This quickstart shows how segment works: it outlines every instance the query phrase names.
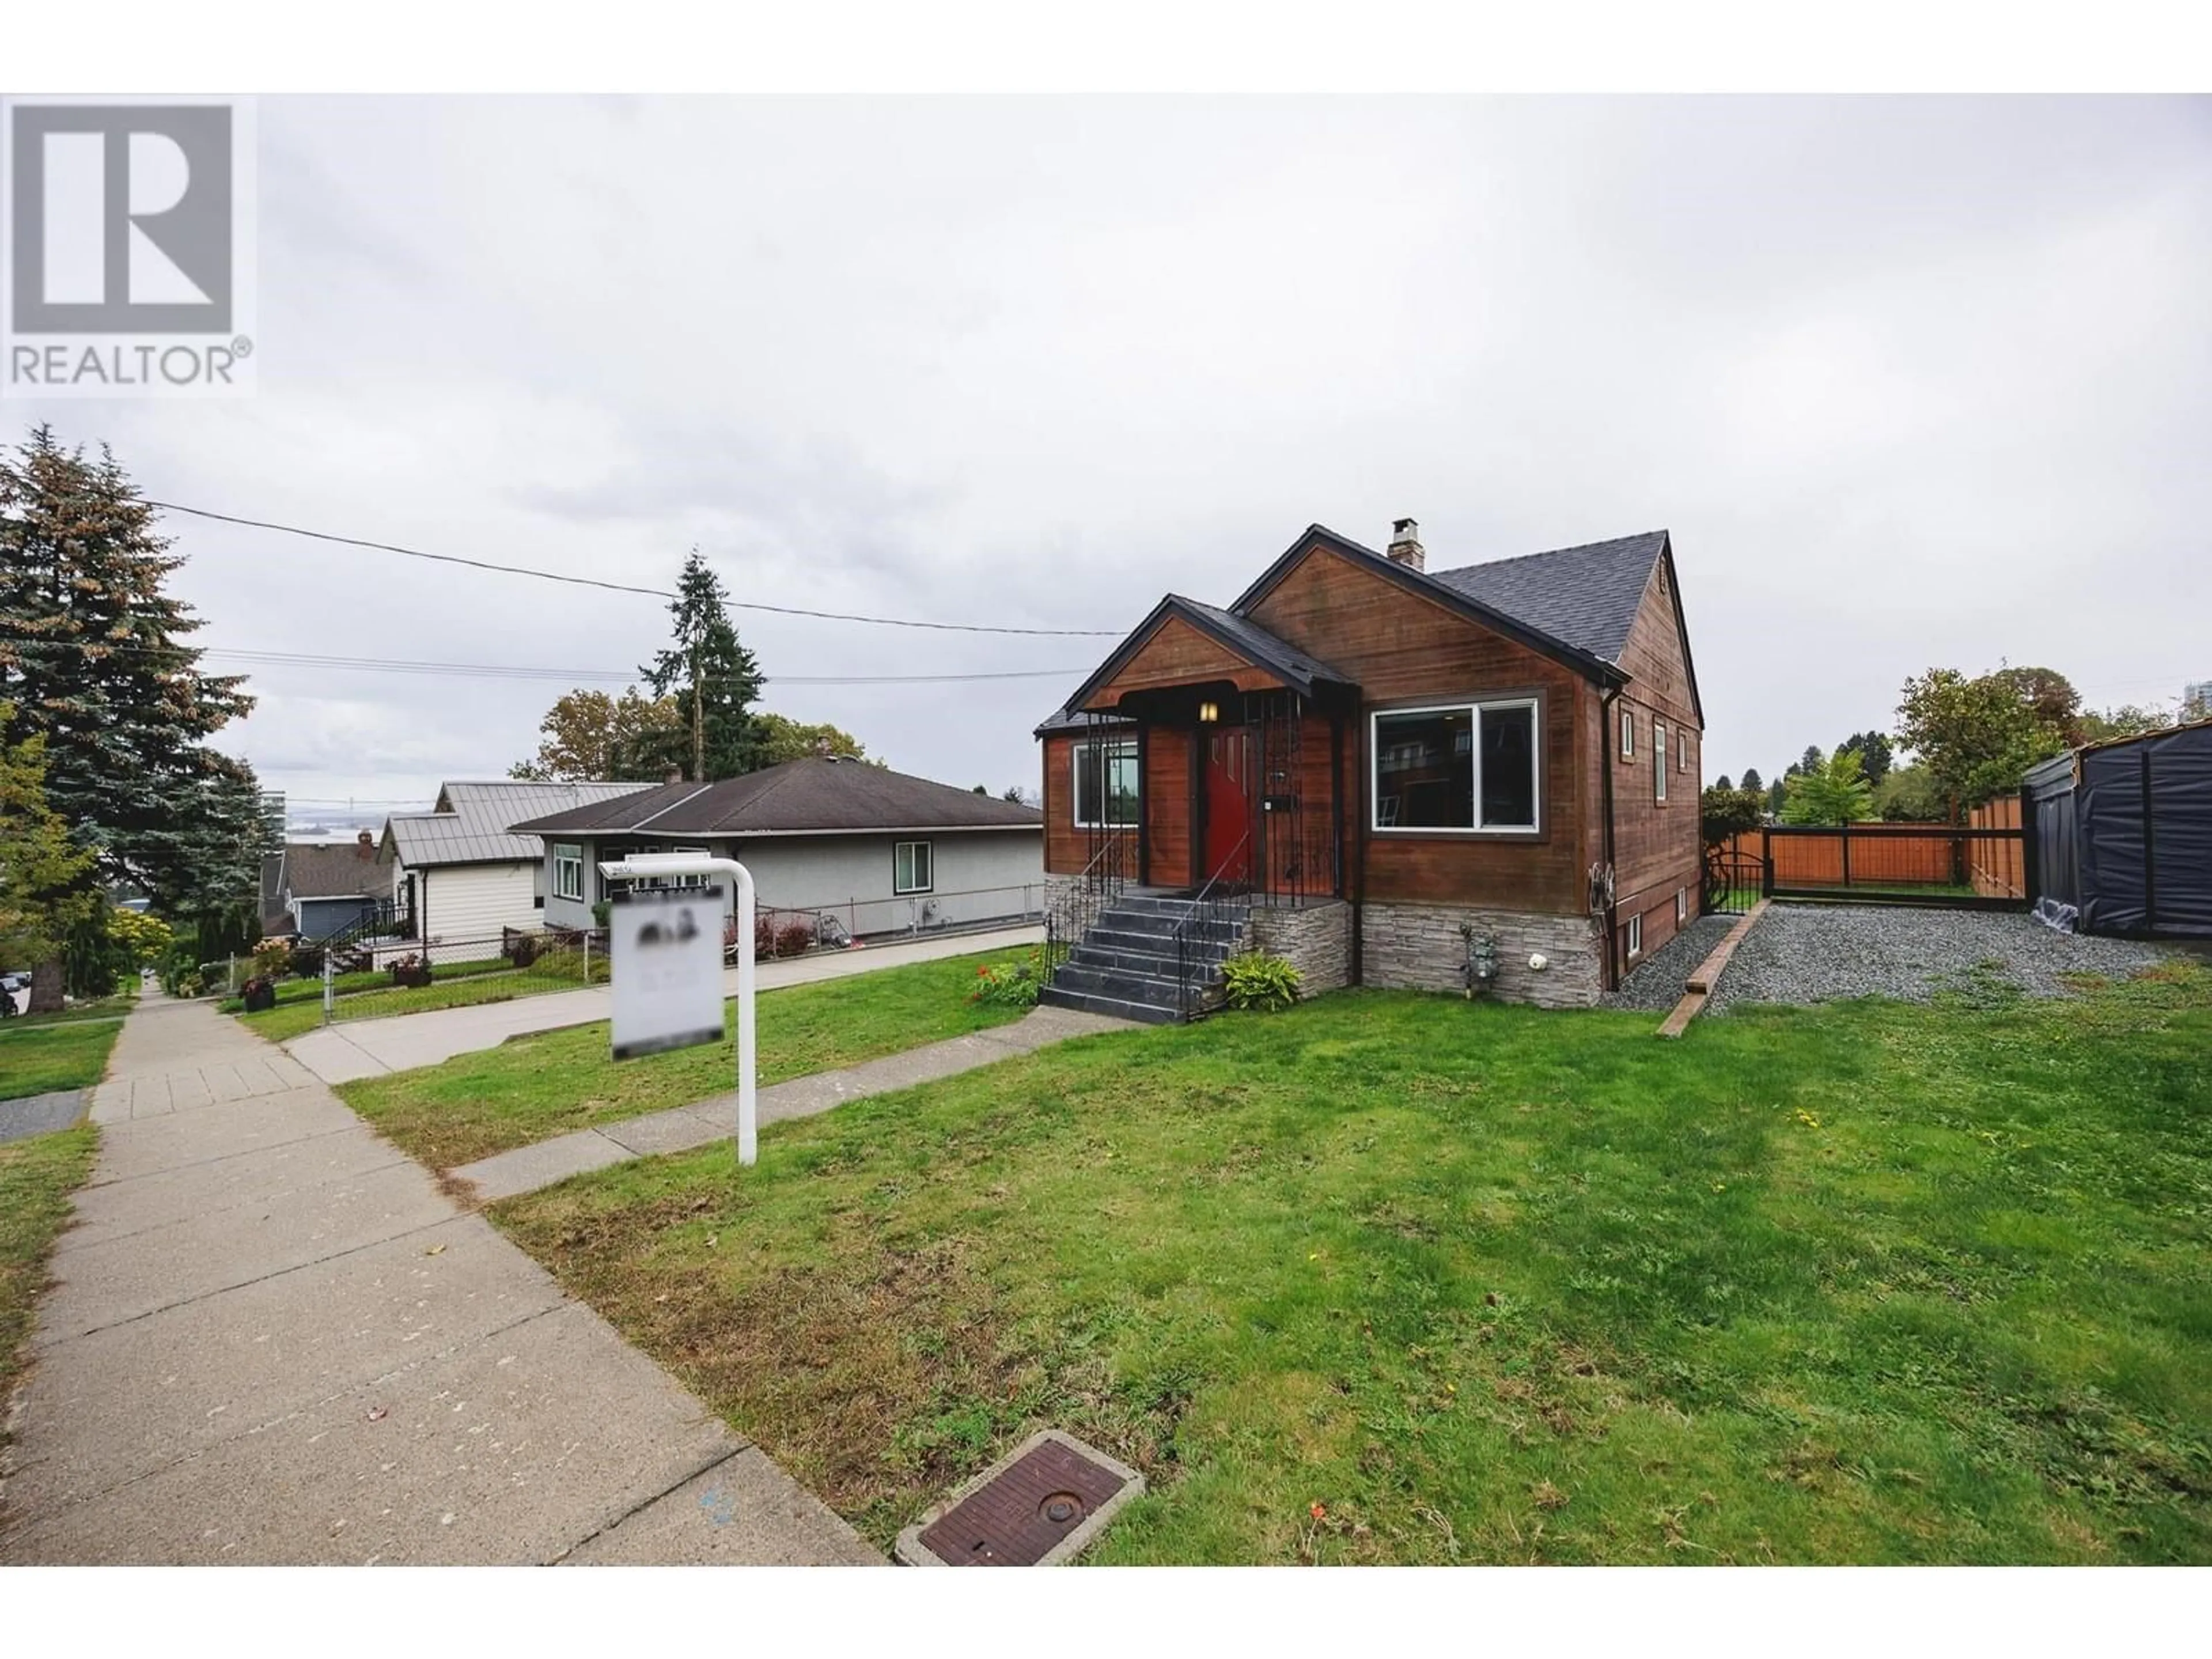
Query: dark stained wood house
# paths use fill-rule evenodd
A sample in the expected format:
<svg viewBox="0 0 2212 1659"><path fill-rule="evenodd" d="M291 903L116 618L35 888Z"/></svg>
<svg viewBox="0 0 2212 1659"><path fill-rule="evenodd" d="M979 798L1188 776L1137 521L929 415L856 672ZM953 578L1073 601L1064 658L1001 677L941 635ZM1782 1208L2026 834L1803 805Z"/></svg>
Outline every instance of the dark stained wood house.
<svg viewBox="0 0 2212 1659"><path fill-rule="evenodd" d="M1413 520L1400 520L1387 553L1311 526L1226 609L1169 594L1042 726L1046 860L1054 946L1071 952L1047 994L1053 1001L1139 1016L1180 1018L1200 1008L1222 954L1248 943L1293 957L1312 991L1346 983L1463 990L1559 1006L1589 1004L1699 911L1700 707L1669 536L1665 531L1431 573Z"/></svg>

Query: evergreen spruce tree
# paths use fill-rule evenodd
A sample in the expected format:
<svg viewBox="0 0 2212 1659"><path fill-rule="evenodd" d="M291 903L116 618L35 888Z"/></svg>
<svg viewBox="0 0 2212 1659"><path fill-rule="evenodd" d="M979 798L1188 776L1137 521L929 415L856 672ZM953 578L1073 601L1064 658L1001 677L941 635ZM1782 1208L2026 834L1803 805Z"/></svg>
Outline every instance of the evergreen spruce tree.
<svg viewBox="0 0 2212 1659"><path fill-rule="evenodd" d="M131 883L150 896L157 911L195 923L210 914L254 909L261 851L274 850L251 767L207 747L204 739L253 706L239 677L203 673L199 650L181 642L204 623L163 586L182 561L156 529L153 513L110 452L64 448L43 425L11 454L0 452L0 701L12 705L0 744L43 738L46 797L79 842L97 855L88 884Z"/></svg>
<svg viewBox="0 0 2212 1659"><path fill-rule="evenodd" d="M757 659L741 642L726 611L726 594L720 580L695 548L687 559L670 611L673 625L672 643L639 671L656 696L673 696L681 713L680 730L668 741L667 761L688 780L702 781L737 776L760 766L761 740L750 708L759 699L762 684Z"/></svg>

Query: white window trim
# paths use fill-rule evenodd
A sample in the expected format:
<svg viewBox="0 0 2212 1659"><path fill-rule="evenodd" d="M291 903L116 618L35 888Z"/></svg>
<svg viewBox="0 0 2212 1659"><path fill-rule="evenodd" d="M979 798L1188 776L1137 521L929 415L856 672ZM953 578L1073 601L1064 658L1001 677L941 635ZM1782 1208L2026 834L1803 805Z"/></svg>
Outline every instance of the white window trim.
<svg viewBox="0 0 2212 1659"><path fill-rule="evenodd" d="M1667 799L1667 729L1664 723L1655 716L1653 720L1655 768L1655 804L1664 804Z"/></svg>
<svg viewBox="0 0 2212 1659"><path fill-rule="evenodd" d="M1632 709L1624 707L1620 713L1620 757L1625 761L1632 763L1636 754L1635 732L1635 715Z"/></svg>
<svg viewBox="0 0 2212 1659"><path fill-rule="evenodd" d="M1628 959L1632 960L1640 956L1643 951L1642 917L1640 914L1629 916L1626 924L1627 950L1626 953Z"/></svg>
<svg viewBox="0 0 2212 1659"><path fill-rule="evenodd" d="M896 896L927 894L933 891L934 861L933 842L927 839L895 841L893 849L892 889ZM902 886L899 884L897 866L901 848L923 848L929 879L917 885ZM912 870L912 855L909 854L909 873Z"/></svg>
<svg viewBox="0 0 2212 1659"><path fill-rule="evenodd" d="M1134 831L1141 820L1144 788L1141 773L1141 750L1135 738L1081 740L1071 746L1070 773L1070 817L1073 827L1078 830ZM1079 779L1086 750L1102 747L1109 751L1109 767L1102 769L1099 781L1102 810L1112 795L1108 785L1110 775L1110 757L1113 752L1125 748L1139 766L1134 807L1138 816L1127 823L1090 822L1080 817Z"/></svg>
<svg viewBox="0 0 2212 1659"><path fill-rule="evenodd" d="M584 863L581 843L561 843L551 846L552 861L551 887L552 896L569 902L584 902ZM572 871L574 877L574 890L564 877Z"/></svg>
<svg viewBox="0 0 2212 1659"><path fill-rule="evenodd" d="M1686 729L1677 726L1675 732L1677 763L1677 770L1686 775L1690 771L1689 737Z"/></svg>
<svg viewBox="0 0 2212 1659"><path fill-rule="evenodd" d="M1544 721L1541 699L1532 696L1387 708L1370 710L1369 739L1370 830L1377 833L1425 836L1527 836L1541 834L1543 821L1543 771ZM1516 825L1487 825L1478 823L1471 827L1421 826L1384 823L1382 811L1380 720L1434 713L1470 712L1479 734L1481 711L1527 708L1531 715L1532 823ZM1482 754L1479 738L1473 743L1471 816L1479 819L1482 793Z"/></svg>

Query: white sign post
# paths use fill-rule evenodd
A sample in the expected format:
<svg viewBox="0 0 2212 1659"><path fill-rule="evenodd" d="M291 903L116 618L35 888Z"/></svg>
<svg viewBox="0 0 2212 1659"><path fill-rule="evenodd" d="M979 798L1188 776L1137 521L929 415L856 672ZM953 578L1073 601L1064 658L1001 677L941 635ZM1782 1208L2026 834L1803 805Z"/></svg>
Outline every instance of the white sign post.
<svg viewBox="0 0 2212 1659"><path fill-rule="evenodd" d="M717 1039L720 1034L721 908L718 890L708 889L635 896L611 908L611 966L615 1000L613 1037L616 1059ZM756 900L754 879L736 860L679 854L641 854L599 865L606 878L634 880L693 876L727 877L734 885L738 980L737 1001L738 1154L741 1166L757 1163L754 930ZM705 1027L702 983L712 988L712 1029Z"/></svg>

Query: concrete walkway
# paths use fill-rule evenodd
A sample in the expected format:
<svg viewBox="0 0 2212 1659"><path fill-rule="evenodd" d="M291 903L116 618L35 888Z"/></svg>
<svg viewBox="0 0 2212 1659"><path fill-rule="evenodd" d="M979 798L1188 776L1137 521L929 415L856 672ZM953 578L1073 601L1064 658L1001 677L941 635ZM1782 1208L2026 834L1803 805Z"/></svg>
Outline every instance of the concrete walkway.
<svg viewBox="0 0 2212 1659"><path fill-rule="evenodd" d="M211 1007L149 995L126 1023L92 1111L102 1131L98 1165L52 1264L58 1284L42 1303L0 1504L0 1563L870 1563L881 1559L861 1539L487 1224L441 1193L428 1175L371 1132L299 1065Z"/></svg>
<svg viewBox="0 0 2212 1659"><path fill-rule="evenodd" d="M1142 1027L1116 1018L1070 1010L1039 1006L1012 1024L945 1040L855 1066L798 1078L757 1091L757 1112L760 1125L818 1114L850 1101L933 1081L1036 1050L1072 1037ZM736 1135L735 1091L704 1101L574 1133L489 1157L450 1172L454 1179L468 1182L478 1201L489 1202L541 1188L576 1175L642 1157L684 1151Z"/></svg>
<svg viewBox="0 0 2212 1659"><path fill-rule="evenodd" d="M295 1037L284 1046L290 1054L325 1083L333 1084L441 1063L458 1054L494 1048L513 1037L609 1019L612 1010L611 989L598 987L478 1006L342 1023ZM1042 927L1028 927L817 953L757 964L757 988L763 991L956 956L1023 947L1042 942ZM736 995L736 972L726 972L725 996Z"/></svg>

